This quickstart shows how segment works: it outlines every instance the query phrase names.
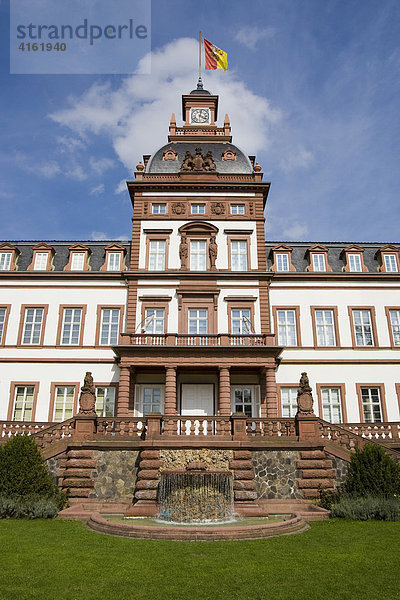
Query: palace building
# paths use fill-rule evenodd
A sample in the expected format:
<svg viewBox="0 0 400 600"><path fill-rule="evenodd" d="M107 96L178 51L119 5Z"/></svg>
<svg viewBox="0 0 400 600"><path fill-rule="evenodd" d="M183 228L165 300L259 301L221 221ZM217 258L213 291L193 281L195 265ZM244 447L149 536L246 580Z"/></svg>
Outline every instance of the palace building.
<svg viewBox="0 0 400 600"><path fill-rule="evenodd" d="M293 452L304 452L304 439L330 450L337 468L357 439L374 439L393 448L399 443L400 363L400 306L399 249L396 244L265 241L264 216L270 186L254 156L247 156L233 143L228 115L218 127L218 97L205 90L200 80L195 90L182 96L182 127L172 114L167 144L138 163L133 181L126 182L133 207L131 243L80 241L4 241L0 246L0 434L3 440L22 430L49 441L55 431L57 440L72 438L80 390L85 372L91 371L96 389L96 419L86 439L115 441L129 438L139 445L150 433L177 450L188 446L226 448L238 438L248 448L258 442L286 449L289 439ZM310 434L296 424L299 378L307 371L315 405L303 417L314 428ZM312 484L299 484L287 497L299 497L300 489L313 489ZM155 499L152 487L147 495L136 490L136 499ZM247 485L248 497L256 498L255 485ZM320 481L332 481L332 473L321 472Z"/></svg>

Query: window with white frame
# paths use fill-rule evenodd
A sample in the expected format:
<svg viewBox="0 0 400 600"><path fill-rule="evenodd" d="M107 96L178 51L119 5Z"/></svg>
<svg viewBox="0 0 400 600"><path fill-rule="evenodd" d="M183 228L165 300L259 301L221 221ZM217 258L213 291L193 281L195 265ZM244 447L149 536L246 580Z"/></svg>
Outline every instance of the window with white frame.
<svg viewBox="0 0 400 600"><path fill-rule="evenodd" d="M12 257L12 253L10 252L0 252L0 270L4 271L5 270L10 270Z"/></svg>
<svg viewBox="0 0 400 600"><path fill-rule="evenodd" d="M312 256L313 266L313 270L317 272L326 272L325 255L321 253L313 253Z"/></svg>
<svg viewBox="0 0 400 600"><path fill-rule="evenodd" d="M248 267L247 261L248 263L247 240L232 240L231 243L231 267L232 271L247 271Z"/></svg>
<svg viewBox="0 0 400 600"><path fill-rule="evenodd" d="M231 387L231 408L232 412L244 413L248 417L259 418L259 386L236 385Z"/></svg>
<svg viewBox="0 0 400 600"><path fill-rule="evenodd" d="M400 346L400 310L395 310L393 309L389 311L390 317L390 323L392 331L393 343L394 346ZM5 309L0 309L3 310Z"/></svg>
<svg viewBox="0 0 400 600"><path fill-rule="evenodd" d="M35 257L34 268L35 272L37 270L47 270L48 256L48 252L36 252Z"/></svg>
<svg viewBox="0 0 400 600"><path fill-rule="evenodd" d="M205 204L192 204L191 207L191 213L194 214L205 214Z"/></svg>
<svg viewBox="0 0 400 600"><path fill-rule="evenodd" d="M207 334L208 330L208 311L206 308L202 309L188 309L188 333L194 335L202 335Z"/></svg>
<svg viewBox="0 0 400 600"><path fill-rule="evenodd" d="M98 417L113 417L115 409L115 402L116 390L114 386L96 386L96 402L95 409Z"/></svg>
<svg viewBox="0 0 400 600"><path fill-rule="evenodd" d="M22 344L38 344L40 343L44 312L44 308L27 308L25 310L24 327L22 339Z"/></svg>
<svg viewBox="0 0 400 600"><path fill-rule="evenodd" d="M16 386L15 391L14 403L13 420L16 421L31 421L32 419L33 408L34 398L34 386Z"/></svg>
<svg viewBox="0 0 400 600"><path fill-rule="evenodd" d="M373 334L372 327L372 319L370 310L358 310L353 309L352 313L353 317L356 345L359 346L373 346L374 344Z"/></svg>
<svg viewBox="0 0 400 600"><path fill-rule="evenodd" d="M103 308L101 311L101 322L100 345L112 345L118 343L119 329L120 313L120 309L116 308Z"/></svg>
<svg viewBox="0 0 400 600"><path fill-rule="evenodd" d="M297 403L297 399L298 387L281 387L281 396L282 416L287 418L291 418L295 417L298 408Z"/></svg>
<svg viewBox="0 0 400 600"><path fill-rule="evenodd" d="M205 271L207 268L207 242L204 240L190 240L190 270L195 271Z"/></svg>
<svg viewBox="0 0 400 600"><path fill-rule="evenodd" d="M149 271L161 271L165 269L166 247L166 240L150 240L149 245Z"/></svg>
<svg viewBox="0 0 400 600"><path fill-rule="evenodd" d="M166 204L164 203L159 203L155 204L152 204L152 214L166 214Z"/></svg>
<svg viewBox="0 0 400 600"><path fill-rule="evenodd" d="M284 346L296 346L297 344L296 317L295 310L291 309L287 310L278 309L277 312L278 338L278 344Z"/></svg>
<svg viewBox="0 0 400 600"><path fill-rule="evenodd" d="M251 314L250 309L231 309L231 330L233 335L244 335L252 333Z"/></svg>
<svg viewBox="0 0 400 600"><path fill-rule="evenodd" d="M322 387L321 390L321 399L322 405L323 419L329 422L334 423L342 423L341 395L339 387Z"/></svg>
<svg viewBox="0 0 400 600"><path fill-rule="evenodd" d="M360 254L348 254L348 258L349 270L351 272L362 272L362 267L361 258Z"/></svg>
<svg viewBox="0 0 400 600"><path fill-rule="evenodd" d="M282 272L289 271L289 255L286 253L277 253L276 256L276 270Z"/></svg>
<svg viewBox="0 0 400 600"><path fill-rule="evenodd" d="M54 407L54 411L53 420L56 422L60 422L72 418L74 411L75 390L75 386L56 386L55 394Z"/></svg>
<svg viewBox="0 0 400 600"><path fill-rule="evenodd" d="M234 215L244 215L245 213L245 205L243 204L231 204L231 214Z"/></svg>
<svg viewBox="0 0 400 600"><path fill-rule="evenodd" d="M81 327L82 315L82 308L65 308L63 312L62 334L61 339L61 344L66 345L78 345L80 340Z"/></svg>
<svg viewBox="0 0 400 600"><path fill-rule="evenodd" d="M108 255L107 266L107 270L110 271L120 271L121 259L121 253L119 252L109 252Z"/></svg>
<svg viewBox="0 0 400 600"><path fill-rule="evenodd" d="M81 271L84 269L85 259L85 252L74 252L72 253L71 264L71 271Z"/></svg>
<svg viewBox="0 0 400 600"><path fill-rule="evenodd" d="M380 389L377 387L361 387L361 396L364 420L365 422L369 423L378 422L382 422L382 411Z"/></svg>
<svg viewBox="0 0 400 600"><path fill-rule="evenodd" d="M336 346L334 319L334 315L333 310L328 310L319 309L315 311L316 330L317 336L317 346Z"/></svg>
<svg viewBox="0 0 400 600"><path fill-rule="evenodd" d="M395 254L385 254L384 256L385 270L387 272L398 272L397 263Z"/></svg>
<svg viewBox="0 0 400 600"><path fill-rule="evenodd" d="M165 330L165 324L164 326L165 316L165 312L164 308L146 308L145 312L144 333L149 334L164 334Z"/></svg>
<svg viewBox="0 0 400 600"><path fill-rule="evenodd" d="M144 384L136 386L135 401L135 412L137 417L145 416L149 413L156 412L163 413L164 409L164 390L165 386L160 384Z"/></svg>
<svg viewBox="0 0 400 600"><path fill-rule="evenodd" d="M0 345L3 341L3 337L5 324L6 319L7 309L5 308L0 308Z"/></svg>

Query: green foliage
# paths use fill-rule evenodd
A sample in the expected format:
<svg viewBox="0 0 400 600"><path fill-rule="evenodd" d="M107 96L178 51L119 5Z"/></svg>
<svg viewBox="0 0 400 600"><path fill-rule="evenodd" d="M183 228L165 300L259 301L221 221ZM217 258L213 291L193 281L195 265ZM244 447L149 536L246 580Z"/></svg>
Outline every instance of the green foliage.
<svg viewBox="0 0 400 600"><path fill-rule="evenodd" d="M339 491L335 490L326 489L322 487L319 487L318 490L319 495L317 503L318 505L327 510L331 510L334 503L338 500L339 496Z"/></svg>
<svg viewBox="0 0 400 600"><path fill-rule="evenodd" d="M52 500L59 510L63 508L66 502L66 498L53 481L46 464L33 438L25 435L16 435L0 448L0 496L32 502L36 502L39 498Z"/></svg>
<svg viewBox="0 0 400 600"><path fill-rule="evenodd" d="M0 496L0 518L5 519L14 518L18 519L25 518L29 519L46 518L54 518L58 513L58 507L55 501L47 498L34 498L32 497L23 499L15 497L4 497Z"/></svg>
<svg viewBox="0 0 400 600"><path fill-rule="evenodd" d="M346 494L353 496L360 496L369 495L377 497L382 496L387 497L400 496L400 465L392 459L390 455L385 451L383 447L377 444L366 444L361 450L357 450L352 454L345 481L340 490Z"/></svg>
<svg viewBox="0 0 400 600"><path fill-rule="evenodd" d="M386 521L400 521L400 498L396 497L376 497L372 496L354 497L350 497L342 496L336 503L332 505L331 512L331 516L363 521L377 520Z"/></svg>

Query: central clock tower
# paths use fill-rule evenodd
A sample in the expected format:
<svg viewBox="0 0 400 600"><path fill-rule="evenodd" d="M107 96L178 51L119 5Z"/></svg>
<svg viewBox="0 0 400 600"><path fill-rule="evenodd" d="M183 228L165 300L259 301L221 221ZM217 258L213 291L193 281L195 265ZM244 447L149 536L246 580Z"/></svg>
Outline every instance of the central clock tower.
<svg viewBox="0 0 400 600"><path fill-rule="evenodd" d="M204 90L201 78L200 77L196 89L189 94L182 96L182 118L184 122L184 126L209 125L214 128L215 126L218 115L218 96L210 94L207 90Z"/></svg>

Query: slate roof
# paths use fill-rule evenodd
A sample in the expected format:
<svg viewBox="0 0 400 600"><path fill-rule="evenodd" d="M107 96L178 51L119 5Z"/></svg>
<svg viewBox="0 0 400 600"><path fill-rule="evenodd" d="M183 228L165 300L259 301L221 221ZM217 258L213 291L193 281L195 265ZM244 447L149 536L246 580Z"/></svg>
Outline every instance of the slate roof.
<svg viewBox="0 0 400 600"><path fill-rule="evenodd" d="M194 156L196 147L201 147L204 156L208 151L212 151L212 156L216 166L216 171L220 173L251 174L253 171L249 158L236 146L230 143L220 142L213 142L207 143L206 142L172 142L165 145L158 150L151 158L146 172L149 173L178 173L188 150ZM163 152L171 147L178 153L178 160L163 160ZM222 154L226 151L228 147L236 152L236 160L222 160Z"/></svg>

